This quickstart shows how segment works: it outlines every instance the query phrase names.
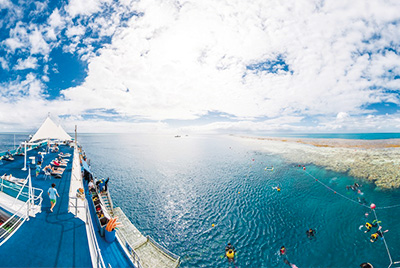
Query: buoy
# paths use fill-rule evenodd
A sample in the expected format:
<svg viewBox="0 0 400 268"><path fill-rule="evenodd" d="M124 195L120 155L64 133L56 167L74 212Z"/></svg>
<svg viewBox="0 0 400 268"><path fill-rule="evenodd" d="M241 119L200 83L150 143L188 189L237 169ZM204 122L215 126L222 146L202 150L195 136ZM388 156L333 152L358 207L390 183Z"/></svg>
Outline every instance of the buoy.
<svg viewBox="0 0 400 268"><path fill-rule="evenodd" d="M306 167L303 167L303 170L306 170Z"/></svg>
<svg viewBox="0 0 400 268"><path fill-rule="evenodd" d="M372 203L370 206L371 209L375 209L376 207L376 205Z"/></svg>
<svg viewBox="0 0 400 268"><path fill-rule="evenodd" d="M334 194L336 194L336 191L334 191Z"/></svg>
<svg viewBox="0 0 400 268"><path fill-rule="evenodd" d="M215 227L215 224L212 224L212 227Z"/></svg>
<svg viewBox="0 0 400 268"><path fill-rule="evenodd" d="M237 193L240 194L240 192Z"/></svg>

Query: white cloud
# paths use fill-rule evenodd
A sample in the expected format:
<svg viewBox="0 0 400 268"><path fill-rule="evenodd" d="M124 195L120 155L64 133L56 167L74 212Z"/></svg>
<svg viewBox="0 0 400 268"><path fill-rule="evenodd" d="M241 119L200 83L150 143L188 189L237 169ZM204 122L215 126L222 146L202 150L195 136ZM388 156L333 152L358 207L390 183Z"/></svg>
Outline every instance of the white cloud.
<svg viewBox="0 0 400 268"><path fill-rule="evenodd" d="M338 120L342 120L348 118L349 116L349 114L344 112L339 112L336 117Z"/></svg>
<svg viewBox="0 0 400 268"><path fill-rule="evenodd" d="M17 64L13 69L16 70L35 69L38 67L38 62L37 58L31 56L24 60L20 59L18 59Z"/></svg>
<svg viewBox="0 0 400 268"><path fill-rule="evenodd" d="M112 1L110 0L88 0L84 1L78 0L70 0L68 5L66 9L69 14L72 18L79 15L90 15L94 13L99 12L103 3L108 3Z"/></svg>
<svg viewBox="0 0 400 268"><path fill-rule="evenodd" d="M9 66L7 61L2 57L0 57L0 64L2 69L5 70L9 70Z"/></svg>
<svg viewBox="0 0 400 268"><path fill-rule="evenodd" d="M50 51L50 47L48 43L44 40L42 33L37 29L36 29L32 31L29 36L29 40L31 45L31 51L30 49L31 54L39 54L48 55Z"/></svg>
<svg viewBox="0 0 400 268"><path fill-rule="evenodd" d="M265 131L270 130L313 130L308 126L300 127L307 118L315 118L316 129L323 131L361 129L363 125L356 122L363 122L366 130L389 118L397 122L397 115L370 117L365 109L371 103L388 102L399 103L400 79L394 79L400 72L398 54L386 49L400 42L400 25L395 24L400 18L400 2L392 1L318 1L305 0L272 2L260 0L248 1L196 1L190 0L179 3L174 1L148 0L115 3L110 1L95 0L85 1L71 0L65 9L55 10L48 21L47 38L55 41L62 28L67 29L65 34L69 42L62 44L64 51L75 53L88 62L88 75L82 85L61 91L66 100L58 99L57 106L63 113L77 116L87 109L112 109L122 116L156 120L176 119L189 120L205 116L211 111L227 114L240 122L218 122L195 128L206 130L216 129ZM4 42L12 51L24 47L27 42L21 26L20 34L13 34ZM252 70L246 66L284 60L274 73L268 70ZM38 53L48 54L43 38L37 30L37 39L32 49ZM113 37L111 42L96 52L92 45L99 40L95 35ZM126 27L121 27L121 19L124 14L133 10L144 14L126 21ZM94 17L105 5L112 6L113 13ZM85 32L97 33L86 39L81 39ZM74 18L79 15L86 16L87 20ZM398 128L397 123L390 123L389 127ZM260 118L275 118L261 122Z"/></svg>
<svg viewBox="0 0 400 268"><path fill-rule="evenodd" d="M231 3L210 1L195 2L190 0L177 7L173 2L155 1L141 1L134 7L139 11L144 11L144 16L130 20L128 28L119 30L111 44L100 51L100 56L90 59L88 76L83 86L63 91L66 97L77 102L84 95L93 100L90 106L94 108L114 108L123 114L136 115L155 120L170 119L193 119L214 110L249 119L256 117L301 114L312 115L325 114L333 116L340 112L362 114L362 105L388 98L381 91L368 89L377 82L364 76L371 76L371 63L379 66L385 59L370 60L366 55L357 55L358 51L365 48L364 40L371 37L394 18L400 17L391 11L388 19L382 13L372 10L372 6L360 1L349 3L342 1L338 4L327 3L318 11L312 2L303 0L296 4L282 2L278 4L261 1ZM268 73L264 72L254 73L245 69L247 64L274 59L281 54L292 72ZM381 25L370 25L378 20ZM382 72L387 71L388 67L382 66ZM388 59L393 65L394 59Z"/></svg>
<svg viewBox="0 0 400 268"><path fill-rule="evenodd" d="M75 26L68 28L66 32L66 36L70 38L74 36L80 36L84 34L86 29L84 28L86 27L80 26Z"/></svg>
<svg viewBox="0 0 400 268"><path fill-rule="evenodd" d="M28 43L28 35L27 30L22 22L18 22L14 28L10 30L9 36L11 36L4 41L3 41L8 48L9 48L10 52L14 53L16 50L20 48L24 49L29 46Z"/></svg>

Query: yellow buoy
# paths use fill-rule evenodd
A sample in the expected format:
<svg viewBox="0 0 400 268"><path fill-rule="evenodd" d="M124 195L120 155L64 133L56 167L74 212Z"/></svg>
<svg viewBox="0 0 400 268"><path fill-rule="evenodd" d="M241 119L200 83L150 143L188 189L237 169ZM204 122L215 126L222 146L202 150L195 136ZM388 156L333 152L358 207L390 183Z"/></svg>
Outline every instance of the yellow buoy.
<svg viewBox="0 0 400 268"><path fill-rule="evenodd" d="M214 225L216 224L212 224L212 227L216 226Z"/></svg>
<svg viewBox="0 0 400 268"><path fill-rule="evenodd" d="M237 193L240 194L240 192Z"/></svg>

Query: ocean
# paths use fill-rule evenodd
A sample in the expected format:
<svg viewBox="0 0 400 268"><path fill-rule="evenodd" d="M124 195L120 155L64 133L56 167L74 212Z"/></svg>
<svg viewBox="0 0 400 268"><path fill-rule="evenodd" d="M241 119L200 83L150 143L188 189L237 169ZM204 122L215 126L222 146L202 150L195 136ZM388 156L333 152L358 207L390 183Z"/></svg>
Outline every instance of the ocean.
<svg viewBox="0 0 400 268"><path fill-rule="evenodd" d="M288 267L284 259L300 267L358 267L363 262L370 262L376 267L388 267L390 262L383 240L372 243L368 240L371 233L364 233L365 229L359 230L360 226L374 219L372 211L358 204L359 197L366 204L375 203L378 207L400 205L400 190L381 190L373 184L315 166L307 166L305 171L295 163L288 163L278 155L270 154L237 138L226 136L183 136L179 138L163 135L115 134L80 134L78 139L90 160L92 170L97 177L110 177L109 188L115 206L120 206L136 227L144 234L152 237L163 246L181 257L181 267ZM388 229L385 238L393 261L400 261L400 224L399 217L400 207L375 210L384 230ZM234 264L228 262L224 255L224 248L229 241L236 248L237 254ZM1 134L0 139L0 149L4 150L13 145L13 135ZM356 202L350 201L334 193L318 183L307 172L331 188ZM363 196L345 187L356 182L360 184ZM316 236L310 240L306 235L307 228L316 229ZM283 257L278 253L282 245L288 250ZM276 191L275 186L282 188L280 192ZM21 135L17 140L27 138ZM273 166L274 170L265 169Z"/></svg>

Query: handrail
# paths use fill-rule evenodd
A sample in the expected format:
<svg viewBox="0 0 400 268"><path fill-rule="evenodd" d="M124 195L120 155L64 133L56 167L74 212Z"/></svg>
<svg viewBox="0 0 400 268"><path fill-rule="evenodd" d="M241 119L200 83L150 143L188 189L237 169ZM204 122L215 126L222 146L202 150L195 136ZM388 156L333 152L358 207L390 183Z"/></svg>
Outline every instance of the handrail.
<svg viewBox="0 0 400 268"><path fill-rule="evenodd" d="M1 229L6 230L0 237L0 241L2 238L3 240L4 241L0 242L0 246L7 241L9 236L13 235L16 230L16 228L14 231L8 232L5 228L7 224L9 224L12 220L12 219L16 218L19 213L21 209L26 207L29 201L30 203L31 199L29 198L11 217L7 219L7 221L2 224L0 228ZM18 215L18 219L13 223L11 227L7 228L10 230L13 230L18 223L19 225L19 221L20 223L23 218L22 223L29 217L28 212L27 213L24 218ZM25 214L20 214L23 215Z"/></svg>
<svg viewBox="0 0 400 268"><path fill-rule="evenodd" d="M13 203L14 204L16 200L17 200L25 186L28 181L28 177L31 175L27 175L29 176L24 180L24 184L22 185L20 190L18 194Z"/></svg>
<svg viewBox="0 0 400 268"><path fill-rule="evenodd" d="M41 198L43 191L42 189L34 187L31 188L36 192L37 191L41 193L38 195L33 195L36 197L33 199L34 201L37 200L39 198ZM2 184L2 187L5 187L16 192L17 191L16 189L5 184ZM21 196L27 197L29 196L28 193L21 192ZM22 188L26 187L28 186L22 186L10 181L7 182L12 183L16 185L17 185ZM3 189L1 189L1 192L3 192Z"/></svg>
<svg viewBox="0 0 400 268"><path fill-rule="evenodd" d="M79 205L79 208L84 208L85 212L85 223L87 226L87 236L89 245L93 247L96 259L96 263L92 263L93 267L100 268L106 268L101 252L100 248L98 244L91 217L88 202L88 201L85 197L83 207ZM75 147L73 157L72 169L79 168L79 154L76 153L77 147ZM77 211L78 207L77 202L77 197L71 196L70 195L69 199L76 199L75 206L76 211L75 215L77 215ZM72 170L72 176L74 176L76 180L82 180L80 171L78 174L78 178ZM75 207L73 203L69 202L68 208ZM92 256L93 251L91 251Z"/></svg>
<svg viewBox="0 0 400 268"><path fill-rule="evenodd" d="M174 259L179 260L180 260L180 257L177 255L171 252L167 249L162 246L158 243L152 238L148 235L145 237L149 240L155 245L162 251Z"/></svg>
<svg viewBox="0 0 400 268"><path fill-rule="evenodd" d="M89 209L88 208L88 202L86 198L84 202L84 203L86 219L86 223L89 227L89 231L90 237L88 237L89 242L92 242L92 244L95 250L96 255L96 259L97 263L96 264L97 266L95 267L106 268L104 261L101 254L101 251L98 245L94 229L91 218Z"/></svg>
<svg viewBox="0 0 400 268"><path fill-rule="evenodd" d="M136 264L136 268L143 268L141 264L140 263L140 258L137 254L135 250L131 247L124 234L121 232L117 230L117 237L123 241L121 242L124 242L126 248L129 252L132 259L131 259L134 265Z"/></svg>

